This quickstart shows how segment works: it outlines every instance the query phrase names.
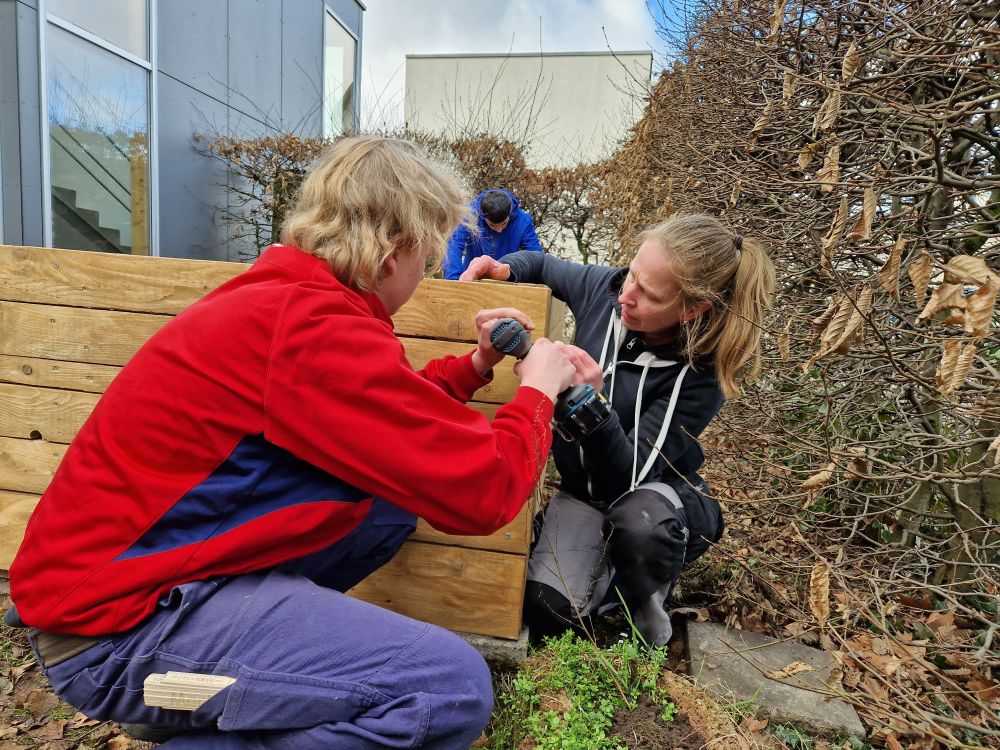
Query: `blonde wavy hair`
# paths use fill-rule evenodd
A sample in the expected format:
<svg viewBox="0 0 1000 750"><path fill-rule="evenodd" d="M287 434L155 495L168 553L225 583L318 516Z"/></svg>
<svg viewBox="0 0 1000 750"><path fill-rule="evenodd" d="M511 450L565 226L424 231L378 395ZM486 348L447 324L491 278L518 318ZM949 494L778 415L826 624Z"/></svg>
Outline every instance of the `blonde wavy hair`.
<svg viewBox="0 0 1000 750"><path fill-rule="evenodd" d="M341 139L324 151L305 177L294 204L282 226L280 241L326 260L341 283L363 291L377 291L385 263L392 253L424 252L429 272L440 265L448 237L461 223L471 223L467 192L457 177L444 166L434 161L415 144L403 140L373 136L360 136Z"/></svg>
<svg viewBox="0 0 1000 750"><path fill-rule="evenodd" d="M775 270L762 244L758 241L735 234L714 217L694 214L672 216L661 223L647 229L640 235L640 241L653 240L665 249L669 265L686 309L707 302L711 305L706 312L682 324L685 356L690 360L703 357L713 357L720 386L726 398L740 396L739 381L741 368L749 362L745 377L752 378L759 374L761 364L760 341L764 315L770 309L775 286Z"/></svg>

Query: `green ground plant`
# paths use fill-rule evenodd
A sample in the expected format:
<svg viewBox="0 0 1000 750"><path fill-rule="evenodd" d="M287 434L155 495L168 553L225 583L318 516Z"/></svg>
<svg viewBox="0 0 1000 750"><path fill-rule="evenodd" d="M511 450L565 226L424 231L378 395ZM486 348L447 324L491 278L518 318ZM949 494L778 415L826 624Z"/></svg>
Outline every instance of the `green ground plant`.
<svg viewBox="0 0 1000 750"><path fill-rule="evenodd" d="M615 750L627 748L623 741L610 733L616 713L624 710L632 711L644 700L656 705L660 721L673 721L677 709L657 683L667 655L666 649L646 647L636 634L604 648L566 632L561 638L547 640L544 647L534 653L516 674L500 686L489 746L495 750L528 746L545 749L576 750Z"/></svg>

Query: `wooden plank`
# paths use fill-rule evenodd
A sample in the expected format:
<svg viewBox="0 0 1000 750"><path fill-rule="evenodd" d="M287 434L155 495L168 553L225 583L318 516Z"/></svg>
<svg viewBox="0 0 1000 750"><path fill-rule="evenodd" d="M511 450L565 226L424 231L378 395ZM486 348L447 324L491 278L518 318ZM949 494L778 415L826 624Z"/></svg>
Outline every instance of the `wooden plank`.
<svg viewBox="0 0 1000 750"><path fill-rule="evenodd" d="M38 501L40 496L35 494L31 494L0 491L0 571L8 571L23 538L26 524Z"/></svg>
<svg viewBox="0 0 1000 750"><path fill-rule="evenodd" d="M0 305L0 354L33 356L48 359L109 365L123 365L148 338L170 320L170 316L103 310L96 310L36 304L25 304L2 301Z"/></svg>
<svg viewBox="0 0 1000 750"><path fill-rule="evenodd" d="M530 539L533 503L529 500L515 519L494 534L486 536L449 535L434 529L422 519L418 519L417 527L411 539L419 541L478 549L484 549L513 554L527 555L530 544Z"/></svg>
<svg viewBox="0 0 1000 750"><path fill-rule="evenodd" d="M413 618L433 623L454 631L478 633L516 640L520 631L526 563L524 556L438 545L409 540L391 561L349 592L353 596Z"/></svg>
<svg viewBox="0 0 1000 750"><path fill-rule="evenodd" d="M221 284L246 270L248 264L142 256L134 256L56 249L0 245L0 300L56 304L104 309L167 314L176 314Z"/></svg>
<svg viewBox="0 0 1000 750"><path fill-rule="evenodd" d="M42 494L52 478L66 450L66 446L41 440L26 440L15 438L0 437L0 490Z"/></svg>
<svg viewBox="0 0 1000 750"><path fill-rule="evenodd" d="M95 393L103 393L114 378L120 371L121 367L42 359L35 357L1 354L0 359L0 382L12 383Z"/></svg>
<svg viewBox="0 0 1000 750"><path fill-rule="evenodd" d="M540 285L457 282L438 279L425 279L420 285L413 296L393 318L396 334L475 342L478 337L475 328L475 316L479 310L513 306L527 314L537 326L537 337L548 324L551 298L548 288Z"/></svg>
<svg viewBox="0 0 1000 750"><path fill-rule="evenodd" d="M0 436L21 438L68 444L91 413L100 397L94 394L0 383L0 401L5 407L0 412Z"/></svg>

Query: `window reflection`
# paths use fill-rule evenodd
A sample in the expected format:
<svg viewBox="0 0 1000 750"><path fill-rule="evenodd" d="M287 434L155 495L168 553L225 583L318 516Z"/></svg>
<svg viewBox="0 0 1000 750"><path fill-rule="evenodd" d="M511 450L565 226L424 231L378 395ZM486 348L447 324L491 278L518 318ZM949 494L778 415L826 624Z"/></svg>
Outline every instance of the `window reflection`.
<svg viewBox="0 0 1000 750"><path fill-rule="evenodd" d="M356 41L328 12L325 17L324 91L323 110L323 134L331 138L354 129L354 118Z"/></svg>
<svg viewBox="0 0 1000 750"><path fill-rule="evenodd" d="M146 26L147 5L146 0L46 0L46 11L144 59L148 59Z"/></svg>
<svg viewBox="0 0 1000 750"><path fill-rule="evenodd" d="M55 247L148 254L148 71L52 25L48 26L47 85L53 233L52 240Z"/></svg>

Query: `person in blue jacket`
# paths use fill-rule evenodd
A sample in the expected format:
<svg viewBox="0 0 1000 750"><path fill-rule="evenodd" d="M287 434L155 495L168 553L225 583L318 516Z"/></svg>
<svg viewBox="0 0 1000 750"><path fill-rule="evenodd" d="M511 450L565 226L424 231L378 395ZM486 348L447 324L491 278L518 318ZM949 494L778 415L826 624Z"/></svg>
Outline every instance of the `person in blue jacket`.
<svg viewBox="0 0 1000 750"><path fill-rule="evenodd" d="M470 206L477 220L477 229L471 229L464 225L459 226L450 238L443 266L445 279L457 280L475 257L485 256L499 258L519 250L543 252L530 215L520 208L517 198L509 191L497 188L492 188L482 192L471 202Z"/></svg>

